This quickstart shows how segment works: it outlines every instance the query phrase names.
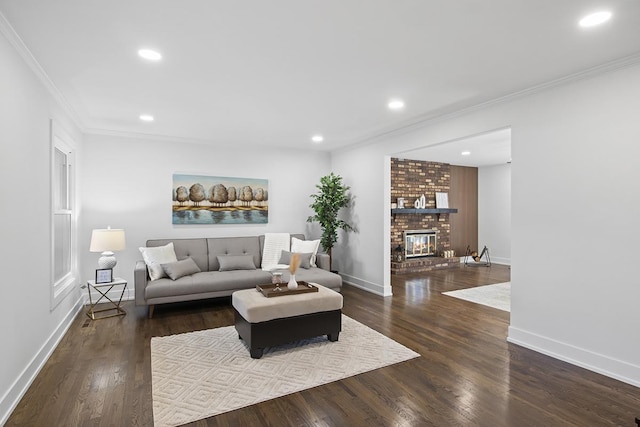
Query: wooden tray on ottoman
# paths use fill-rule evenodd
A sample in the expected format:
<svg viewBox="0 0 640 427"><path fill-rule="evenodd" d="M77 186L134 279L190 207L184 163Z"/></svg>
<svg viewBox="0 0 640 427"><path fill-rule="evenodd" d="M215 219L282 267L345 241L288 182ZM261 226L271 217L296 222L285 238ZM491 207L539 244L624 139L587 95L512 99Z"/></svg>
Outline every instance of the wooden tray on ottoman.
<svg viewBox="0 0 640 427"><path fill-rule="evenodd" d="M297 281L298 285L297 289L288 289L286 283L280 284L278 288L275 284L256 285L256 288L266 297L274 297L288 295L293 295L314 292L318 292L318 288L315 286L305 281Z"/></svg>

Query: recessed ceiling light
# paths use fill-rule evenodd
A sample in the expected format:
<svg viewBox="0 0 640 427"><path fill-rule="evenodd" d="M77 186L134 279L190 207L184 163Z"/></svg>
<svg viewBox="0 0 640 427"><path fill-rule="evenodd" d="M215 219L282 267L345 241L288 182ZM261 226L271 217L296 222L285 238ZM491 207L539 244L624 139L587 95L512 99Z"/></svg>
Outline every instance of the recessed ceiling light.
<svg viewBox="0 0 640 427"><path fill-rule="evenodd" d="M142 49L138 50L138 55L143 58L148 60L155 61L162 59L162 55L158 52L150 49Z"/></svg>
<svg viewBox="0 0 640 427"><path fill-rule="evenodd" d="M462 151L461 154L462 155L466 156L471 154L471 152L469 151Z"/></svg>
<svg viewBox="0 0 640 427"><path fill-rule="evenodd" d="M405 105L403 101L401 100L390 100L388 104L388 108L394 110L399 110L403 108L404 108Z"/></svg>
<svg viewBox="0 0 640 427"><path fill-rule="evenodd" d="M140 120L147 122L150 122L154 121L154 117L151 115L147 114L143 114L139 116Z"/></svg>
<svg viewBox="0 0 640 427"><path fill-rule="evenodd" d="M323 141L324 139L322 135L314 135L311 139L313 140L311 141L318 143Z"/></svg>
<svg viewBox="0 0 640 427"><path fill-rule="evenodd" d="M579 21L579 25L584 28L596 26L601 24L607 21L612 17L612 13L608 11L602 11L593 13L584 17Z"/></svg>

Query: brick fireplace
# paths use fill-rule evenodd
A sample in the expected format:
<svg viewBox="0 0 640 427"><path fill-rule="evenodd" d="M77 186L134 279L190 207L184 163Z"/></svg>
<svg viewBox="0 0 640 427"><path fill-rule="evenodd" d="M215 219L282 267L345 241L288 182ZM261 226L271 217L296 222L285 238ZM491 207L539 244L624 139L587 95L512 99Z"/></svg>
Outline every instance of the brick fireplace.
<svg viewBox="0 0 640 427"><path fill-rule="evenodd" d="M449 216L454 214L396 213L391 215L391 246L392 252L390 256L392 274L429 271L438 268L446 268L459 263L459 257L447 258L442 257L444 251L450 249L450 225ZM391 203L397 203L397 198L404 197L406 207L413 207L415 200L424 194L426 199L426 208L436 208L435 199L435 192L450 193L450 164L391 158ZM414 257L414 248L411 249L411 255L407 257L407 246L406 235L418 230L433 233L434 239L421 238L419 242L421 255ZM398 262L395 258L398 246L403 247L403 260ZM431 252L428 245L432 245Z"/></svg>

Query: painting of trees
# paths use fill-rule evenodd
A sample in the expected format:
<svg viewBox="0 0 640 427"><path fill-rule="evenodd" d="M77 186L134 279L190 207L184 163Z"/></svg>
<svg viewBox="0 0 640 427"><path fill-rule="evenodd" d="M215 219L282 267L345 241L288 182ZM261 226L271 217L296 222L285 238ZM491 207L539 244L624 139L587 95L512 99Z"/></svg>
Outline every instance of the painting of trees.
<svg viewBox="0 0 640 427"><path fill-rule="evenodd" d="M174 174L173 179L172 200L173 224L221 224L264 223L268 222L268 180L262 179L223 177L196 175Z"/></svg>

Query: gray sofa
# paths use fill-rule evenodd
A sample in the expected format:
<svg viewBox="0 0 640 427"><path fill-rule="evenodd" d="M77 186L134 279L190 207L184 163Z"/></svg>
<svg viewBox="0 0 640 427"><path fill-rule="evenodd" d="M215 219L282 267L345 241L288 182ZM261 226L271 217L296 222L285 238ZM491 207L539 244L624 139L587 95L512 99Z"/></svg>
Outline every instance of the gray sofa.
<svg viewBox="0 0 640 427"><path fill-rule="evenodd" d="M146 247L158 247L173 242L175 252L178 260L190 257L195 261L201 272L179 278L175 281L169 278L150 280L145 262L141 260L136 263L134 274L135 294L135 305L149 307L149 319L153 316L154 305L159 304L228 296L237 290L253 288L257 285L271 282L271 273L261 269L264 236L170 239L147 240ZM299 268L295 275L297 280L318 283L339 292L342 286L342 277L329 271L329 255L318 252L315 266L308 269ZM219 271L220 267L217 256L222 255L248 255L252 255L256 270ZM288 270L280 270L283 274L283 281L289 281ZM304 235L292 233L291 237L305 240Z"/></svg>

